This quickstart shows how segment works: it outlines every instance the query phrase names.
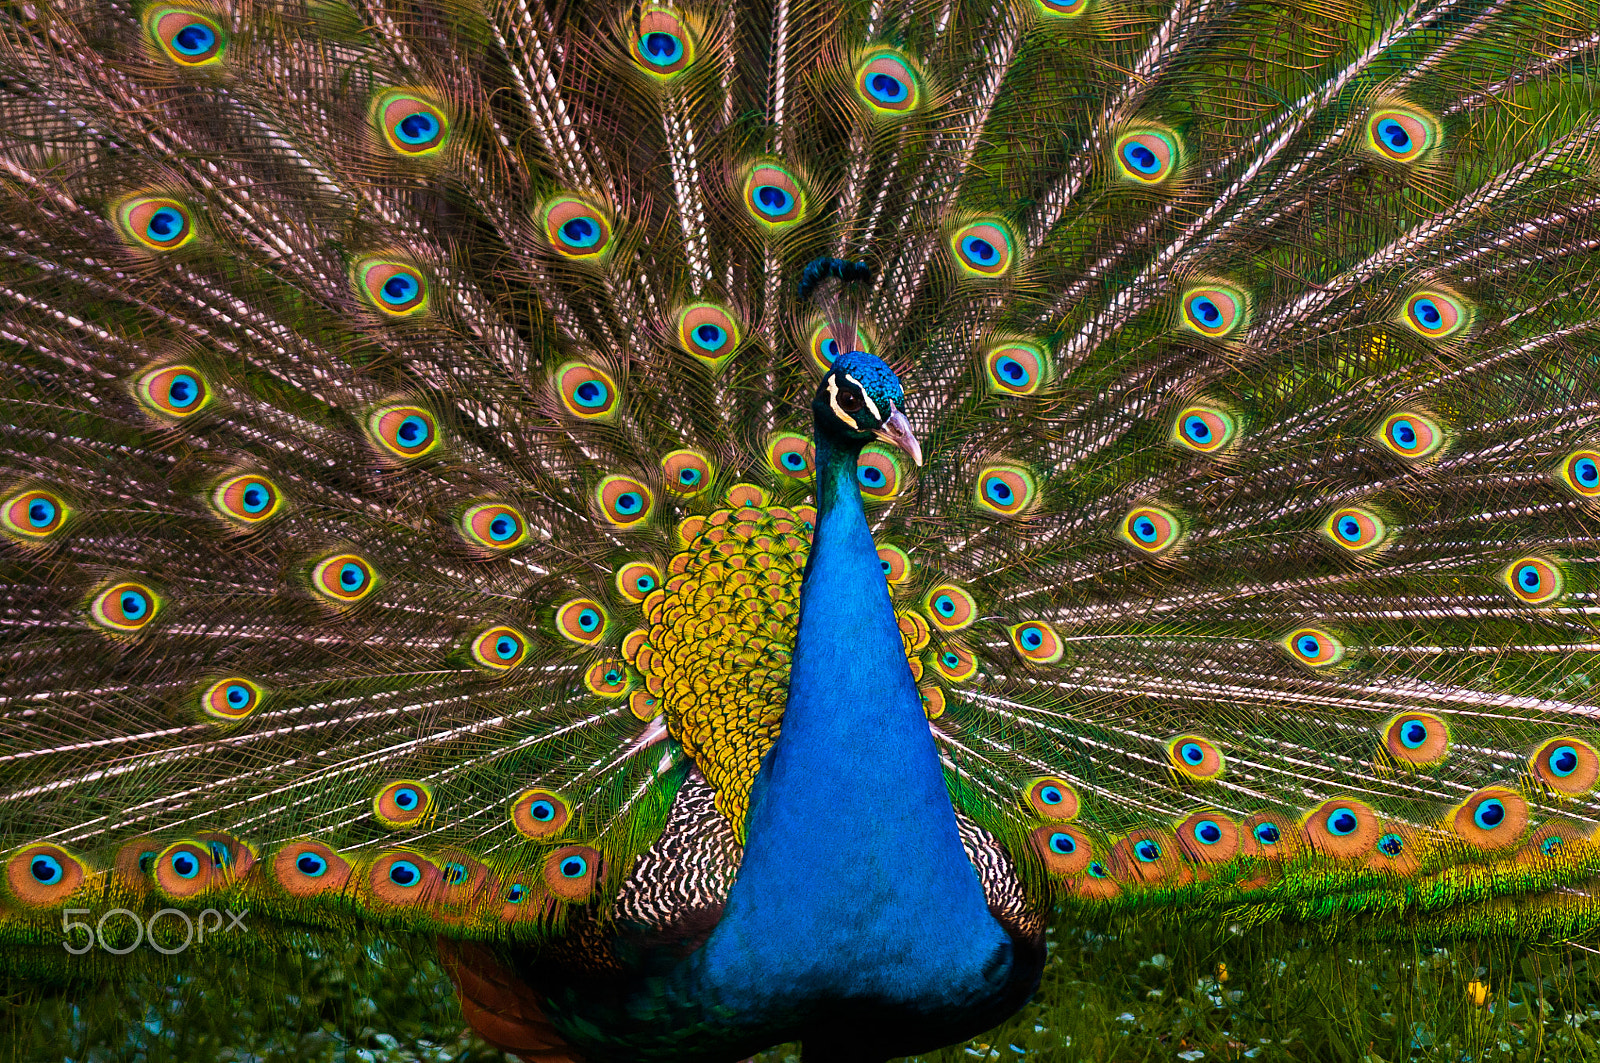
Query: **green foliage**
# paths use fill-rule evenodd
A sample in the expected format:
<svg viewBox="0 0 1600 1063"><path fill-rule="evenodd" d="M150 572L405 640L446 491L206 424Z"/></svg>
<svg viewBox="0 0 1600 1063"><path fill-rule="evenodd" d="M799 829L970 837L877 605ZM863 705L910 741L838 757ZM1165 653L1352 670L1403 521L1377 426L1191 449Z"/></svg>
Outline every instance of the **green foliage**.
<svg viewBox="0 0 1600 1063"><path fill-rule="evenodd" d="M1553 1061L1599 1058L1600 973L1583 947L1532 947L1507 940L1441 947L1422 941L1353 945L1280 926L1247 933L1235 926L1201 924L1179 933L1147 927L1114 934L1080 931L1055 936L1039 1000L973 1045L923 1056L920 1063L970 1063L971 1059L1077 1061L1166 1060L1337 1061L1388 1063L1398 1060ZM1489 986L1483 1005L1474 1002L1469 986L1474 980Z"/></svg>
<svg viewBox="0 0 1600 1063"><path fill-rule="evenodd" d="M1050 962L1037 1001L975 1042L918 1057L916 1063L1132 1061L1139 1060L1392 1063L1403 1060L1527 1063L1600 1058L1600 969L1585 946L1536 947L1509 940L1440 947L1426 941L1355 945L1278 926L1247 932L1236 925L1201 924L1180 931L1150 926L1052 933ZM22 1061L71 1059L74 1063L235 1061L337 1063L490 1063L503 1057L466 1030L448 982L426 939L399 937L364 945L354 939L298 941L299 948L243 957L198 948L161 964L130 966L121 978L71 985L0 984L5 1017L0 1033L0 1058ZM797 1063L799 1045L761 1052L758 1063ZM1482 1005L1473 1000L1472 982L1488 986Z"/></svg>
<svg viewBox="0 0 1600 1063"><path fill-rule="evenodd" d="M206 1060L269 1063L360 1061L364 1063L487 1063L502 1057L466 1030L451 988L426 939L359 940L304 936L284 949L240 955L199 946L160 963L132 961L115 977L48 985L24 981L1 982L0 1058L11 1060L71 1060L75 1063L186 1063Z"/></svg>

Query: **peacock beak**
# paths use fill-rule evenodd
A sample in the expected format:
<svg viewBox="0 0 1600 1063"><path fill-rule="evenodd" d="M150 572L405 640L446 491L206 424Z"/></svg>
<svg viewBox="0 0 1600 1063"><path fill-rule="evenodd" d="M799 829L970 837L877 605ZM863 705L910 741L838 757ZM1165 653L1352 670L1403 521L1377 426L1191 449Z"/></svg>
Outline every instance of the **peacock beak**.
<svg viewBox="0 0 1600 1063"><path fill-rule="evenodd" d="M910 424L904 413L897 408L893 408L890 417L876 430L875 435L882 441L893 444L906 452L917 466L922 466L922 454L920 445L912 432Z"/></svg>

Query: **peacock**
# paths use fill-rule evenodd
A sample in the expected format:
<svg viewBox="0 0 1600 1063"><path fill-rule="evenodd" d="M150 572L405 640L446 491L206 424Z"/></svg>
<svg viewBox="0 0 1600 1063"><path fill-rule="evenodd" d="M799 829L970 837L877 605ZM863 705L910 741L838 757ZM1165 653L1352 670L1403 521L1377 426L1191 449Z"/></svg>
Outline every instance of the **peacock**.
<svg viewBox="0 0 1600 1063"><path fill-rule="evenodd" d="M6 5L0 42L0 435L0 966L20 974L116 973L132 950L172 952L222 911L246 911L255 930L418 932L437 939L469 1022L491 1042L532 1061L731 1060L799 1039L809 1060L873 1062L962 1040L1002 1020L1035 994L1056 927L1211 915L1353 935L1571 938L1596 929L1600 631L1600 11L1592 0L37 0Z"/></svg>

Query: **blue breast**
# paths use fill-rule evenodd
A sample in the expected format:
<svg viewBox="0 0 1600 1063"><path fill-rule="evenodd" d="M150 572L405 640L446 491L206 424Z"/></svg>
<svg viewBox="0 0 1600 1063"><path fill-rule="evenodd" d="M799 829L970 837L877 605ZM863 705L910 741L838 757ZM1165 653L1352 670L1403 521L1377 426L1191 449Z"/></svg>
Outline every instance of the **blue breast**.
<svg viewBox="0 0 1600 1063"><path fill-rule="evenodd" d="M854 456L819 449L819 521L802 594L800 621L781 736L766 757L752 793L746 854L723 918L705 946L698 980L713 999L740 1014L829 1012L857 1004L946 1018L982 1005L1004 989L1012 973L1010 937L989 913L981 885L961 845L938 755L906 658L880 564L854 482Z"/></svg>
<svg viewBox="0 0 1600 1063"><path fill-rule="evenodd" d="M961 844L937 750L909 666L855 480L856 453L843 453L818 440L818 521L801 597L801 613L781 734L765 757L751 795L745 855L719 920L701 946L685 955L675 947L617 938L619 971L583 973L581 964L557 979L527 958L523 969L548 994L546 1010L554 1024L595 1063L738 1060L772 1044L801 1039L808 1058L858 1063L930 1049L980 1032L1011 1013L1036 987L1043 957L1036 940L1019 949L990 912L979 880Z"/></svg>

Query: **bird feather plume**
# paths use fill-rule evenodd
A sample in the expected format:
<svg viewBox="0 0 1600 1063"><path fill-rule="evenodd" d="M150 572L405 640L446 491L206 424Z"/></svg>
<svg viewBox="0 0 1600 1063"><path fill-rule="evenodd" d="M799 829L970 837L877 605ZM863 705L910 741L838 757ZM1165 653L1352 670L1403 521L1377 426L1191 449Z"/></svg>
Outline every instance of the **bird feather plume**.
<svg viewBox="0 0 1600 1063"><path fill-rule="evenodd" d="M738 874L751 792L781 725L817 505L810 398L846 351L866 351L893 366L927 464L881 441L862 450L857 482L965 846L992 905L1022 924L1204 910L1375 933L1576 935L1590 931L1600 745L1594 678L1600 521L1600 46L1594 4L1498 0L1244 4L1227 0L684 4L70 2L11 5L1 17L0 633L0 940L17 969L58 969L59 913L91 896L154 908L248 897L281 926L379 925L584 957L617 924L712 919Z"/></svg>

